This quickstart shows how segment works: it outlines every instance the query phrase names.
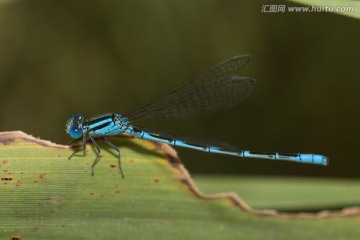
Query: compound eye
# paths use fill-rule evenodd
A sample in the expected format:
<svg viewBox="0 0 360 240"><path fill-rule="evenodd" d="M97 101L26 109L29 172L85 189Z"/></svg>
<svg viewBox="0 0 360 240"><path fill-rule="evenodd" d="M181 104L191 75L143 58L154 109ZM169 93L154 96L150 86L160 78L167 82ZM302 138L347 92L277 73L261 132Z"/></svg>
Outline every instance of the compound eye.
<svg viewBox="0 0 360 240"><path fill-rule="evenodd" d="M71 137L76 139L82 137L83 133L82 132L82 124L84 119L82 115L77 114L73 114L71 118L68 123L66 131Z"/></svg>

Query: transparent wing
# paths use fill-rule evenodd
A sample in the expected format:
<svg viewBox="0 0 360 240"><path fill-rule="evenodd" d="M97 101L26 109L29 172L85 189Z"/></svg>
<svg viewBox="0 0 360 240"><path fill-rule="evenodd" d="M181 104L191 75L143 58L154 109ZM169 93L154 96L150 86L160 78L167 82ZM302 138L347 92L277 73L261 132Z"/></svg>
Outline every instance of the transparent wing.
<svg viewBox="0 0 360 240"><path fill-rule="evenodd" d="M160 96L137 106L124 113L123 116L127 117L129 121L133 121L147 119L180 119L189 118L225 109L234 106L243 100L251 91L256 81L246 77L241 77L236 74L241 69L251 60L251 56L244 55L231 58L214 66L205 72L195 77L188 81L181 84Z"/></svg>

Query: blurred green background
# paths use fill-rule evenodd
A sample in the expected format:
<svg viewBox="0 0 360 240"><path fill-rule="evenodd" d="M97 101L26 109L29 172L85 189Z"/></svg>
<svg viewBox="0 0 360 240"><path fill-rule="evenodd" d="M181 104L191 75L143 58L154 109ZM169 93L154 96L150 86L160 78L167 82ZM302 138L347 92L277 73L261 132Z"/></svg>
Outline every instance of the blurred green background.
<svg viewBox="0 0 360 240"><path fill-rule="evenodd" d="M314 153L330 156L330 165L326 167L266 160L246 159L211 154L178 148L182 160L191 173L291 175L304 175L358 178L360 165L358 154L360 143L360 113L359 48L360 30L358 20L330 13L261 13L263 4L277 4L296 5L290 2L276 1L231 1L209 0L187 1L144 0L132 1L0 1L0 131L20 130L38 137L65 144L71 140L64 131L66 121L75 111L88 117L107 112L120 113L149 98L160 94L177 84L221 61L238 54L251 54L254 60L243 70L243 75L254 78L257 83L251 95L239 106L220 113L190 120L141 122L140 125L204 139L220 140L247 150Z"/></svg>

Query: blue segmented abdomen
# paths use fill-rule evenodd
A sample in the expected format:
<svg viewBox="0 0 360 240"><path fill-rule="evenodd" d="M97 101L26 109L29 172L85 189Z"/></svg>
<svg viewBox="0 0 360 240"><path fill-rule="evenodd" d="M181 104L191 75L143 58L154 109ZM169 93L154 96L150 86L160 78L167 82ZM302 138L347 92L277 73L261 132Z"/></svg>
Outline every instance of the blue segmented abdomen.
<svg viewBox="0 0 360 240"><path fill-rule="evenodd" d="M211 145L201 144L188 142L181 140L173 138L168 137L160 136L160 134L156 134L144 131L131 126L126 132L138 138L161 142L167 143L173 146L183 147L188 148L199 150L212 153L216 153L229 155L247 158L256 158L278 160L290 161L315 164L326 165L328 160L325 156L314 154L303 154L297 153L293 154L277 153L272 153L256 152L244 150L224 149L226 148Z"/></svg>
<svg viewBox="0 0 360 240"><path fill-rule="evenodd" d="M314 154L304 154L296 153L292 154L286 153L267 153L257 152L247 151L243 151L243 157L252 158L259 158L270 159L279 160L292 161L304 163L318 164L323 165L327 165L328 160L326 156Z"/></svg>

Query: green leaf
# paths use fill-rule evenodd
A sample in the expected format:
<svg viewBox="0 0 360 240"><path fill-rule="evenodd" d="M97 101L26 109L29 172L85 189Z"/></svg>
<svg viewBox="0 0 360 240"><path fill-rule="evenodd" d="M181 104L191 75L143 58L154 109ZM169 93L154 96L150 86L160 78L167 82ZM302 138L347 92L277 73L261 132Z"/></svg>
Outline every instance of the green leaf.
<svg viewBox="0 0 360 240"><path fill-rule="evenodd" d="M68 160L73 149L37 139L20 132L0 132L0 170L1 176L0 203L0 239L182 239L352 239L357 239L360 234L359 222L360 209L355 207L347 210L309 214L293 214L279 213L273 210L256 210L249 207L235 193L206 196L199 192L173 150L167 144L160 144L132 138L112 138L111 141L120 147L126 179L122 179L117 167L116 155L111 149L102 146L101 158L95 169L95 175L91 176L90 166L96 155L92 146L88 145L85 157L81 153ZM291 189L291 178L286 179L287 184L273 185L268 179L219 178L199 177L200 186L208 191L235 188L260 207L273 206L281 208L281 203L290 198L295 191ZM300 196L302 201L311 202L312 196L306 193L310 182L294 180L294 185L298 187L305 186L295 197ZM276 191L266 191L261 200L257 199L256 190L262 183ZM317 196L321 195L321 187L326 185L331 192L330 185L338 181L332 180L329 184L325 180L316 182ZM248 182L251 186L249 192L236 186L245 186ZM354 194L358 194L360 188L353 186ZM332 195L336 203L337 193L345 193L340 191ZM275 199L281 201L277 205ZM275 180L273 184L280 184Z"/></svg>
<svg viewBox="0 0 360 240"><path fill-rule="evenodd" d="M304 177L264 177L260 176L256 177L222 176L210 176L195 176L194 179L200 189L207 194L212 194L225 191L234 191L252 207L262 209L276 209L280 211L303 212L309 211L313 212L328 209L341 209L341 207L349 207L360 204L360 180L351 180L331 179Z"/></svg>
<svg viewBox="0 0 360 240"><path fill-rule="evenodd" d="M348 0L290 0L290 1L305 5L317 7L324 7L323 11L318 10L316 11L320 11L318 14L324 13L325 12L329 12L346 16L360 19L360 1ZM352 10L348 11L350 10L345 11L343 7L352 7ZM330 11L326 11L326 7L328 9L334 9ZM313 12L313 14L317 14L318 13L317 12Z"/></svg>

